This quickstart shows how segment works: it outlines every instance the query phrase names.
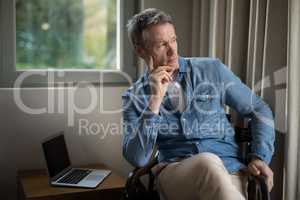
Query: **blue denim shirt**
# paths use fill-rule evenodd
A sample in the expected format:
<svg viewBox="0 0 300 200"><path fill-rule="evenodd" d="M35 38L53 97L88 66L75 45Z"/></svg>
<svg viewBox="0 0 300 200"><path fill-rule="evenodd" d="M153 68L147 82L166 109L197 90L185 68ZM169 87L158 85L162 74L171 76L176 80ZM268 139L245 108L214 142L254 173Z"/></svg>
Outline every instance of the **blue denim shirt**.
<svg viewBox="0 0 300 200"><path fill-rule="evenodd" d="M156 144L159 154L159 161L172 162L181 158L185 158L198 153L205 152L210 152L219 156L230 173L237 171L243 167L239 157L239 150L234 138L234 130L227 119L224 109L224 105L228 105L244 117L251 118L252 138L251 155L256 156L269 164L274 150L274 125L272 113L268 106L261 98L256 95L236 76L223 64L218 59L210 58L185 58L179 57L179 72L176 79L181 85L184 91L186 98L186 108L182 113L174 109L167 94L166 94L160 107L159 115L151 112L148 107L149 98L151 94L148 76L148 71L137 81L122 95L123 105L123 130L124 134L123 143L123 155L133 166L143 166L147 164Z"/></svg>

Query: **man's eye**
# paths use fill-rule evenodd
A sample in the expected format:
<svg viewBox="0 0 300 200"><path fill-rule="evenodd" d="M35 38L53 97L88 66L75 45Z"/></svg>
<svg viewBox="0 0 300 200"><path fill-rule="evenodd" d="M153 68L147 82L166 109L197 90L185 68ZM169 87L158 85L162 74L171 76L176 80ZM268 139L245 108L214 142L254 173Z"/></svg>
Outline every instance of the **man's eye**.
<svg viewBox="0 0 300 200"><path fill-rule="evenodd" d="M166 43L161 43L157 46L160 48L161 48L167 45Z"/></svg>

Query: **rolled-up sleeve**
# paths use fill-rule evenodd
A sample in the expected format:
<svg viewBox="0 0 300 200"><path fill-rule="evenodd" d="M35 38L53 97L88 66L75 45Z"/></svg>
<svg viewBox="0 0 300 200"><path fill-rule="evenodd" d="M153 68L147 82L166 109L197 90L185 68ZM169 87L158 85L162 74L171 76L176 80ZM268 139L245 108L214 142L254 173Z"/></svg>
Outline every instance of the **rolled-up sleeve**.
<svg viewBox="0 0 300 200"><path fill-rule="evenodd" d="M274 121L272 112L268 105L259 97L251 91L251 89L241 82L241 80L230 71L225 65L218 61L217 68L222 86L223 90L222 98L225 104L236 110L239 114L243 116L251 119L251 131L252 135L251 150L249 156L255 156L263 160L269 164L271 160L272 156L274 152L274 142L275 136L274 125Z"/></svg>
<svg viewBox="0 0 300 200"><path fill-rule="evenodd" d="M130 98L135 94L127 93L122 96L123 108L123 155L129 163L130 163L134 166L138 166L140 167L146 165L151 157L153 150L157 137L159 126L161 120L161 116L152 112L149 110L147 101L143 98L140 99L137 97Z"/></svg>

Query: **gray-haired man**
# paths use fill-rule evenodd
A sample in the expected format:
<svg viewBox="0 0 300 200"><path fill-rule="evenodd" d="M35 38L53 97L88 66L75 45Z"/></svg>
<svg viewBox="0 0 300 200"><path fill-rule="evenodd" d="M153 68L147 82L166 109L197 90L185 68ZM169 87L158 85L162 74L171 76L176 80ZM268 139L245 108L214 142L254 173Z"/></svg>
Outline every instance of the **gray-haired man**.
<svg viewBox="0 0 300 200"><path fill-rule="evenodd" d="M268 166L274 150L274 129L272 113L268 106L245 85L217 59L209 58L187 58L179 57L177 49L177 39L174 26L171 17L158 9L147 9L136 15L129 21L128 26L129 37L137 54L147 63L148 71L122 95L123 102L124 128L123 153L128 161L135 166L144 166L149 161L155 145L157 146L160 172L157 176L158 189L164 199L245 199L244 187L246 180L242 174L241 169L248 169L255 175L261 174L266 176L270 191L273 185L273 172ZM252 119L252 125L253 143L250 155L252 160L248 166L244 166L240 161L237 144L234 139L234 132L225 115L224 104L234 109L242 115Z"/></svg>

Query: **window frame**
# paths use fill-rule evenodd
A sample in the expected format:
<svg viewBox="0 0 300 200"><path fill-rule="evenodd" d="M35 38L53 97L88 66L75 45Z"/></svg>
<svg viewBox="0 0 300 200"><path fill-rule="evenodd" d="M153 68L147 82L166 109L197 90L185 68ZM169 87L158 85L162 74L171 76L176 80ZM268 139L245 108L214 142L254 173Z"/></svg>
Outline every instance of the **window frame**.
<svg viewBox="0 0 300 200"><path fill-rule="evenodd" d="M119 60L117 62L121 70L88 70L82 69L50 70L16 70L16 33L15 0L4 0L0 2L0 79L0 88L6 87L10 88L19 87L46 87L64 84L70 83L75 84L82 82L86 82L91 84L112 85L128 85L137 79L138 71L137 62L138 62L127 36L126 26L128 19L141 9L141 1L135 0L117 0L119 12L117 40ZM26 71L37 75L34 76L29 76L25 78L21 85L15 84L16 80ZM48 74L51 73L55 78L50 80ZM63 77L57 76L63 72Z"/></svg>

